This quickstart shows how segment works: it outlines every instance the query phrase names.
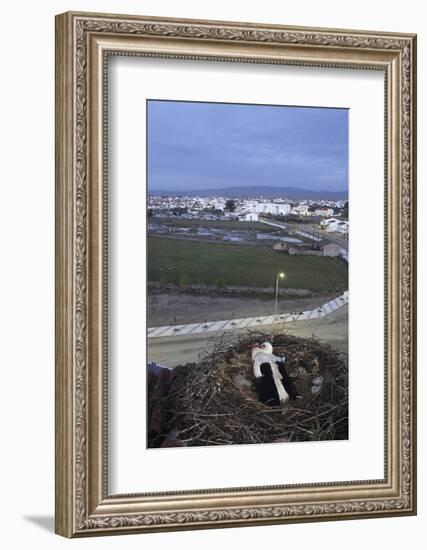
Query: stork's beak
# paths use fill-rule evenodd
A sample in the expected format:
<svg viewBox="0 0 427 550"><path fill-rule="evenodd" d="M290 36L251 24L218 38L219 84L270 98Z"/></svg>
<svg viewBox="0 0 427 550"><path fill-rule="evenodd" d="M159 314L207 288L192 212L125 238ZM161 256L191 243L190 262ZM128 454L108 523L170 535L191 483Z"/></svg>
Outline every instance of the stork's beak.
<svg viewBox="0 0 427 550"><path fill-rule="evenodd" d="M261 346L257 343L253 343L255 344L247 344L246 347L247 349L251 349L256 348Z"/></svg>

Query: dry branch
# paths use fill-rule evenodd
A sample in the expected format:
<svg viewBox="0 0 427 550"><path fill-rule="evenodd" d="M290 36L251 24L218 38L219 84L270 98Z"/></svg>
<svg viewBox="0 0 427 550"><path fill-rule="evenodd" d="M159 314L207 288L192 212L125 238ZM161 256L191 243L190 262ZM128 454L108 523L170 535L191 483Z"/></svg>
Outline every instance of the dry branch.
<svg viewBox="0 0 427 550"><path fill-rule="evenodd" d="M197 364L176 367L168 376L158 377L150 386L148 400L149 435L148 442L149 447L185 445L189 446L264 443L291 441L308 441L348 439L348 363L346 354L336 351L327 343L314 338L304 338L283 334L267 335L260 332L251 332L246 336L238 338L224 335L217 343L213 351L201 357ZM269 407L259 402L254 390L250 353L246 347L249 343L271 340L276 355L286 357L286 367L289 375L294 379L300 398L281 407ZM312 394L313 380L320 376L323 380L320 391Z"/></svg>

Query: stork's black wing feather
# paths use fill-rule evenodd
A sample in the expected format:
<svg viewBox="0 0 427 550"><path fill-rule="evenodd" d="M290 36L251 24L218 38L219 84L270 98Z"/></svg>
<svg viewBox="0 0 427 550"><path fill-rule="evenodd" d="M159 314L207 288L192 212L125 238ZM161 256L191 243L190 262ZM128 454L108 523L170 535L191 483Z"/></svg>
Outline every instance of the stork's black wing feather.
<svg viewBox="0 0 427 550"><path fill-rule="evenodd" d="M271 366L270 364L266 362L267 363L262 363L260 366L260 371L263 377L269 378L272 379L273 377L272 373Z"/></svg>
<svg viewBox="0 0 427 550"><path fill-rule="evenodd" d="M282 377L282 383L286 392L287 392L291 400L295 400L298 394L295 386L292 380L287 373L283 361L277 361L276 363L278 367L280 373Z"/></svg>
<svg viewBox="0 0 427 550"><path fill-rule="evenodd" d="M255 378L254 381L256 391L259 401L267 405L274 406L279 406L280 404L279 398L275 384L273 378L271 367L272 366L268 363L261 364L260 369L262 376L259 378Z"/></svg>

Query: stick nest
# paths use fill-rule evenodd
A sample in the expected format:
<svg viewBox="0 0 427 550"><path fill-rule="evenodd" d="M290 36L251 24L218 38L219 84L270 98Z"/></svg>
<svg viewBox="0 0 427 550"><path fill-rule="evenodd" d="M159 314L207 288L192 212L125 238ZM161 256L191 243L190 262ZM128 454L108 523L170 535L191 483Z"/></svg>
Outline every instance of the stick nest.
<svg viewBox="0 0 427 550"><path fill-rule="evenodd" d="M347 355L333 349L330 345L315 338L304 338L283 334L268 335L261 333L251 333L238 339L223 337L218 341L213 351L201 358L198 363L177 367L171 371L163 368L159 375L148 374L148 447L194 446L332 440L348 439L348 366ZM246 346L251 343L269 341L273 344L275 356L285 356L287 372L293 379L300 397L279 407L268 406L258 401L254 388L251 355Z"/></svg>

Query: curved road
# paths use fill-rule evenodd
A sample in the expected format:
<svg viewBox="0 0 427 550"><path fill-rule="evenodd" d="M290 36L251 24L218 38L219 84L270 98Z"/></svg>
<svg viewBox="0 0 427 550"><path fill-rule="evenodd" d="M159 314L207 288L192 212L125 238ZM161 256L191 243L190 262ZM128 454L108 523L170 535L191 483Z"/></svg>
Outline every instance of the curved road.
<svg viewBox="0 0 427 550"><path fill-rule="evenodd" d="M210 335L204 334L197 334L186 336L178 336L150 339L148 345L148 361L153 361L159 364L172 367L198 361L200 354L213 350L215 343L222 333L210 333ZM345 306L323 318L318 320L302 321L291 323L283 323L283 325L263 326L263 332L271 334L280 331L303 337L315 336L328 342L334 348L344 352L348 352L348 306ZM231 331L227 331L228 337L234 333ZM245 330L239 333L244 334Z"/></svg>

